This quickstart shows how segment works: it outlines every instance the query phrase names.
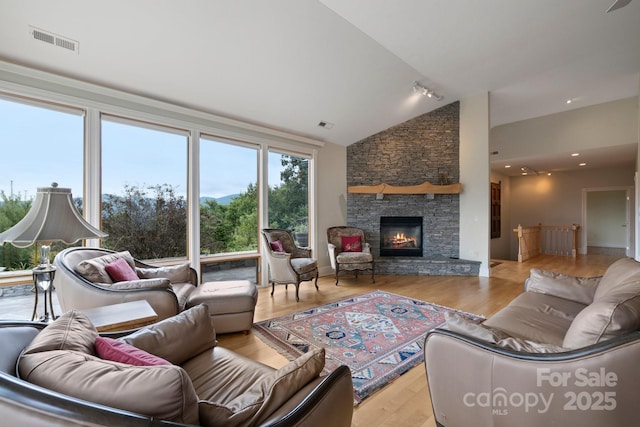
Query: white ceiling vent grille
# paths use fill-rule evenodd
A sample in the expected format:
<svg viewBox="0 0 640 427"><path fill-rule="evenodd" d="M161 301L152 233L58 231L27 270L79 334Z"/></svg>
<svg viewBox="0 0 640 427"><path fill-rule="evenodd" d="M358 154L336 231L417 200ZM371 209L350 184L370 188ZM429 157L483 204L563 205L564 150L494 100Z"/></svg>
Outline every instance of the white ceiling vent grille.
<svg viewBox="0 0 640 427"><path fill-rule="evenodd" d="M331 129L334 127L334 123L328 122L323 120L318 123L318 126L327 129Z"/></svg>
<svg viewBox="0 0 640 427"><path fill-rule="evenodd" d="M79 44L77 41L55 34L51 32L40 29L30 26L30 33L33 39L55 46L60 47L72 52L79 53Z"/></svg>

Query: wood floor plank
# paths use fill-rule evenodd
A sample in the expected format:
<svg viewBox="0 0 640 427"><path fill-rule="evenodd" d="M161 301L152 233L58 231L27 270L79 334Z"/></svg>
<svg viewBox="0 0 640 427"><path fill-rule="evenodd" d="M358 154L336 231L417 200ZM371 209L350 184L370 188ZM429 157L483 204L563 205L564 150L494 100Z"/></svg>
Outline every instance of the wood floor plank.
<svg viewBox="0 0 640 427"><path fill-rule="evenodd" d="M261 321L379 289L384 291L398 294L488 317L503 307L523 291L523 284L531 268L539 268L577 276L589 277L602 275L608 266L619 258L605 255L580 256L576 258L542 255L525 262L494 260L498 264L491 268L491 278L459 276L414 276L378 275L374 284L367 275L357 278L346 276L340 279L340 286L335 286L333 276L321 277L318 282L318 292L310 281L303 283L300 288L300 303L295 300L295 287L276 286L274 297L270 296L271 289L266 287L259 288L259 295L254 321ZM427 384L424 363L411 370L383 389L378 391L354 408L353 427L387 426L391 427L410 426L435 427ZM253 333L246 335L239 333L218 336L219 345L229 348L250 358L274 367L281 367L287 363L287 359L262 341Z"/></svg>

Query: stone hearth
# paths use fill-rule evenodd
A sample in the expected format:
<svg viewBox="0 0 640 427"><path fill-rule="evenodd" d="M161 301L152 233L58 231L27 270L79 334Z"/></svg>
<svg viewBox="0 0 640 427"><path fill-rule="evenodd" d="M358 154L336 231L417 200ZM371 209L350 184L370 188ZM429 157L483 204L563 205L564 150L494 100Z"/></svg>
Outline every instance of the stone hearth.
<svg viewBox="0 0 640 427"><path fill-rule="evenodd" d="M439 275L448 275L477 276L479 273L480 262L442 257L437 257L425 258L403 257L384 257L376 259L376 272L383 274L392 274Z"/></svg>

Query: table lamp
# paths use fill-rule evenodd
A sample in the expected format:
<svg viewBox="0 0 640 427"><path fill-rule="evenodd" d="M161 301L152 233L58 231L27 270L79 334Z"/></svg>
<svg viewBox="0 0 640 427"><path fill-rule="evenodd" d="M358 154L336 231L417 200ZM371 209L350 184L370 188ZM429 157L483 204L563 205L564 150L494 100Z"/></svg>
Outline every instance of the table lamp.
<svg viewBox="0 0 640 427"><path fill-rule="evenodd" d="M36 311L38 303L38 288L44 292L44 315L38 320L48 322L55 319L52 303L52 291L51 287L55 274L55 267L50 264L50 243L56 241L61 241L67 244L72 244L82 239L97 238L105 238L107 234L90 225L82 216L74 206L70 188L58 188L58 184L54 182L50 187L38 187L35 198L29 211L22 220L9 229L0 234L0 244L7 242L18 248L26 248L39 241L40 245L40 264L32 270L35 287L35 302L32 320L36 320Z"/></svg>

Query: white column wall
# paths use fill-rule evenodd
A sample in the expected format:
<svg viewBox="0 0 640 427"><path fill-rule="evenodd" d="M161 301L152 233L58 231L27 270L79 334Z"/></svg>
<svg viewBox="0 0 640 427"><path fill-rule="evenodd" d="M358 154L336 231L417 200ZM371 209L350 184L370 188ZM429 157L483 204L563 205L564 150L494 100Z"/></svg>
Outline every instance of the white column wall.
<svg viewBox="0 0 640 427"><path fill-rule="evenodd" d="M319 274L324 275L334 274L330 264L328 252L326 232L327 228L334 226L346 225L347 207L347 180L346 176L347 160L346 147L326 142L324 147L318 150L317 173L318 180L317 191L317 229L316 252L313 256L318 260Z"/></svg>
<svg viewBox="0 0 640 427"><path fill-rule="evenodd" d="M481 262L479 276L490 277L490 176L489 153L489 94L485 93L472 98L465 99L460 102L460 181L463 185L463 189L460 195L460 258Z"/></svg>

